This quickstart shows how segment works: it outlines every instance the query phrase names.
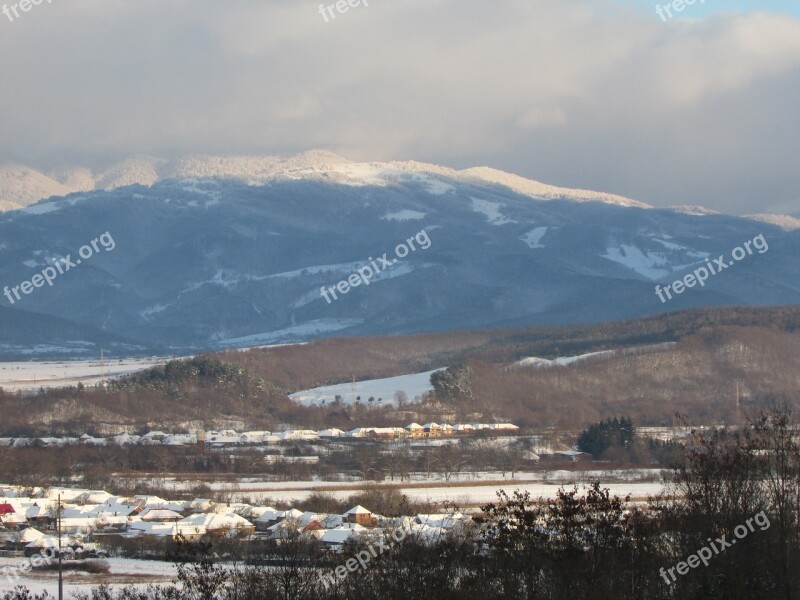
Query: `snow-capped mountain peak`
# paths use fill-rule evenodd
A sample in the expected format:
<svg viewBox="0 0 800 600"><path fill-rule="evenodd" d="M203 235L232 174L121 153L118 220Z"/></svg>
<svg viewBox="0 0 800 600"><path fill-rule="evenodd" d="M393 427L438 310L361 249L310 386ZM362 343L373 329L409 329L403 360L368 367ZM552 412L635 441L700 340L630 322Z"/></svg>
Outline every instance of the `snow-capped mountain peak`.
<svg viewBox="0 0 800 600"><path fill-rule="evenodd" d="M579 201L594 201L649 209L647 204L612 194L553 186L488 167L478 167L460 171L446 167L414 161L354 162L336 154L323 150L312 150L292 157L219 155L190 155L170 161L148 156L135 156L119 162L99 173L80 167L42 173L30 167L14 164L0 165L0 210L19 208L49 197L94 190L111 190L134 184L149 186L167 179L195 179L210 178L238 180L252 185L262 185L275 180L317 179L350 185L371 185L386 186L401 181L417 181L433 193L443 194L453 189L448 181L502 185L516 192L539 200L568 199Z"/></svg>
<svg viewBox="0 0 800 600"><path fill-rule="evenodd" d="M745 218L773 225L780 227L786 231L800 230L800 219L789 215L769 214L754 214L750 215L745 215Z"/></svg>

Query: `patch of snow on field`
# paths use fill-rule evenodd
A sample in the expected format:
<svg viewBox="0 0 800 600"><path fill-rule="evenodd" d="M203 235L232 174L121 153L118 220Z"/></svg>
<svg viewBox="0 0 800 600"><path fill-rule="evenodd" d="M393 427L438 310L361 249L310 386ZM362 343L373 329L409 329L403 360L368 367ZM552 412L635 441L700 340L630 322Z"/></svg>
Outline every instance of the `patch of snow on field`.
<svg viewBox="0 0 800 600"><path fill-rule="evenodd" d="M511 365L513 367L545 367L564 366L583 361L589 358L607 355L612 355L617 351L611 350L596 352L570 357L560 357L552 360L536 357L528 357L516 362Z"/></svg>
<svg viewBox="0 0 800 600"><path fill-rule="evenodd" d="M136 559L112 558L106 560L110 567L110 573L106 575L96 575L74 572L65 572L64 579L65 598L74 593L90 593L91 589L107 582L113 587L131 585L143 588L148 584L169 584L177 579L177 571L174 563ZM53 595L58 595L58 571L36 571L19 577L12 585L5 576L0 579L0 593L7 591L18 585L25 586L34 594L41 594L46 591ZM0 572L7 567L18 567L28 562L26 558L0 558Z"/></svg>
<svg viewBox="0 0 800 600"><path fill-rule="evenodd" d="M478 482L473 485L433 485L421 487L402 487L397 490L415 501L443 502L447 501L454 502L463 507L475 507L497 500L497 491L502 489L509 493L515 490L528 491L533 498L543 498L552 499L556 497L560 487L570 487L575 481L579 488L590 485L592 479L579 473L572 473L572 478L565 480L555 479L551 482L522 482L519 473L514 480L507 476L503 483L486 483L482 485ZM661 482L649 482L627 483L603 483L604 488L609 488L611 495L617 495L623 498L630 493L632 499L641 499L661 493L665 489ZM261 493L251 492L247 495L252 498L260 498L274 502L303 501L315 492L311 489L299 490L277 489ZM357 492L357 489L340 490L333 487L324 486L325 492L340 500L345 500Z"/></svg>
<svg viewBox="0 0 800 600"><path fill-rule="evenodd" d="M40 387L58 387L76 385L80 382L86 385L93 385L101 381L118 377L164 364L171 359L167 357L149 357L119 360L109 359L101 364L99 360L69 361L44 361L0 362L0 387L9 390L34 390Z"/></svg>
<svg viewBox="0 0 800 600"><path fill-rule="evenodd" d="M586 353L581 355L569 357L561 357L551 360L538 357L527 357L509 365L510 368L521 367L536 367L534 368L565 366L600 357L610 358L614 356L624 356L662 352L666 352L674 349L678 345L674 342L663 343L629 347L612 350L608 350Z"/></svg>
<svg viewBox="0 0 800 600"><path fill-rule="evenodd" d="M430 376L435 370L421 373L405 375L387 378L361 381L356 383L356 396L360 396L362 404L368 404L368 398L372 396L375 400L373 404L381 406L395 406L394 395L396 391L404 391L407 395L410 402L433 389L430 383ZM290 398L303 405L309 406L329 404L335 401L336 395L341 395L343 403L351 405L354 401L352 390L352 383L343 383L301 391L291 394ZM384 399L378 404L379 397Z"/></svg>

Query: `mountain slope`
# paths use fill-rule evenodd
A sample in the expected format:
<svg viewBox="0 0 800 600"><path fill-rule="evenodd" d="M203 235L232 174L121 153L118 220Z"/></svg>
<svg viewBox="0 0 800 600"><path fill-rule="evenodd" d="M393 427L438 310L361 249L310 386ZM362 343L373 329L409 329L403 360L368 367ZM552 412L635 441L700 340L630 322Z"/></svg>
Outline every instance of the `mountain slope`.
<svg viewBox="0 0 800 600"><path fill-rule="evenodd" d="M121 353L126 344L172 352L287 342L325 336L423 332L503 326L599 322L703 305L768 305L796 303L800 289L799 233L741 218L648 209L613 198L537 199L503 185L438 167L426 171L416 163L355 164L322 152L273 164L262 157L232 165L203 158L179 167L194 176L56 198L0 215L0 285L13 287L41 272L54 258L78 255L78 249L108 230L116 245L112 252L103 251L13 305L0 296L6 309L58 318L51 335L62 339L67 332L58 322L81 330L81 342L103 343L97 333L119 340ZM769 251L753 255L664 305L654 293L655 284L673 281L760 234L769 242ZM319 288L333 288L367 265L380 266L379 275L327 302ZM394 263L396 249L410 240L417 249ZM237 177L224 179L198 176L237 169ZM141 173L160 164L146 161L134 163ZM0 330L0 350L13 344ZM385 253L390 267L381 267L377 259Z"/></svg>

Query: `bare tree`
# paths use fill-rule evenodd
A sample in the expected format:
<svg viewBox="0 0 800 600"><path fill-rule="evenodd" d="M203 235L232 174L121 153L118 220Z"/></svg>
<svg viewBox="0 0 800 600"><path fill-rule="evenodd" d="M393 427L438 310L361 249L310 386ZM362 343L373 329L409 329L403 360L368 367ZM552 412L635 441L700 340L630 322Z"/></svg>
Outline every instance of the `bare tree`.
<svg viewBox="0 0 800 600"><path fill-rule="evenodd" d="M374 474L379 463L379 458L375 448L371 445L361 445L354 451L353 455L359 470L359 472L363 480L369 480L371 474Z"/></svg>
<svg viewBox="0 0 800 600"><path fill-rule="evenodd" d="M454 444L448 444L439 448L437 455L437 461L441 473L445 476L445 481L449 482L453 474L457 474L466 463L466 458L460 450Z"/></svg>

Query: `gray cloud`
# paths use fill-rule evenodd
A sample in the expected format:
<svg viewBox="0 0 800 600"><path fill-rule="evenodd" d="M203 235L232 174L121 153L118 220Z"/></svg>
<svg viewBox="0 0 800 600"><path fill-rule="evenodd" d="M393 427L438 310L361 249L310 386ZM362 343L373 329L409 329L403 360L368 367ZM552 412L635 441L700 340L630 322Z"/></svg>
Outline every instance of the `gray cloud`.
<svg viewBox="0 0 800 600"><path fill-rule="evenodd" d="M56 1L34 7L15 22L0 21L0 102L0 154L39 165L61 162L98 164L138 153L166 156L189 153L287 153L320 147L362 160L412 158L458 167L486 164L554 184L601 189L659 205L700 204L727 212L800 211L800 170L795 168L800 148L800 19L768 14L718 16L699 22L663 22L604 1L500 0L485 4L451 0L371 0L326 24L318 12L319 2L300 0L239 0L223 3L208 0Z"/></svg>

